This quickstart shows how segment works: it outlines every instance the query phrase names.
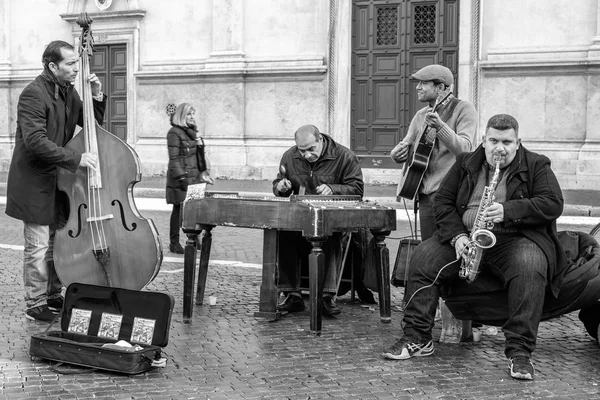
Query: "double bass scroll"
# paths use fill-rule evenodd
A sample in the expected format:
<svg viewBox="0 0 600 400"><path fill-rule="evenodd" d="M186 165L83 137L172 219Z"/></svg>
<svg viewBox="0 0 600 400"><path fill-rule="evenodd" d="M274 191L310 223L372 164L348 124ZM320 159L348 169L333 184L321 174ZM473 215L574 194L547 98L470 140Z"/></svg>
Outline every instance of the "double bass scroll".
<svg viewBox="0 0 600 400"><path fill-rule="evenodd" d="M83 129L64 147L79 153L92 152L98 156L97 169L79 168L75 173L62 168L58 169L57 186L68 198L68 216L66 224L55 232L54 255L55 268L62 283L66 286L74 282L139 290L146 286L158 273L162 260L162 249L157 230L152 220L143 218L138 211L133 198L133 186L141 180L141 168L139 158L132 147L97 124L95 120L91 86L88 80L90 73L89 61L92 53L93 41L91 27L92 19L83 12L77 22L82 29L80 44L80 91L83 103Z"/></svg>

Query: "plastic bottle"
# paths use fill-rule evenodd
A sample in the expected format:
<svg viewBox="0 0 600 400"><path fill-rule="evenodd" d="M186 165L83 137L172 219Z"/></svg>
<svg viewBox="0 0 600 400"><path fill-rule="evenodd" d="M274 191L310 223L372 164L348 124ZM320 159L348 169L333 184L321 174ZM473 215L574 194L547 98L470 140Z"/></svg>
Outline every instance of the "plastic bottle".
<svg viewBox="0 0 600 400"><path fill-rule="evenodd" d="M486 334L493 336L497 335L498 331L496 327L494 326L490 326L485 330Z"/></svg>

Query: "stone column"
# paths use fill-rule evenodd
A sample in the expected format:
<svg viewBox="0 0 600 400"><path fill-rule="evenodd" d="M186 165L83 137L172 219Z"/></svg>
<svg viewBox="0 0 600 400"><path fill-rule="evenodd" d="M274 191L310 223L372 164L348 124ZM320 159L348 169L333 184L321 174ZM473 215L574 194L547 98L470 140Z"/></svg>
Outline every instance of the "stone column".
<svg viewBox="0 0 600 400"><path fill-rule="evenodd" d="M351 47L352 5L350 1L340 0L342 1L330 0L330 35L328 68L329 66L329 133L334 136L336 141L350 148L351 134L351 61L352 51Z"/></svg>
<svg viewBox="0 0 600 400"><path fill-rule="evenodd" d="M587 78L587 111L586 136L584 144L580 150L577 168L577 179L578 187L582 189L591 189L596 190L600 184L600 174L598 171L598 164L600 161L600 110L597 105L600 104L600 0L597 0L597 31L588 52L588 60L590 61Z"/></svg>
<svg viewBox="0 0 600 400"><path fill-rule="evenodd" d="M6 0L4 1L0 1L0 77L7 77L10 71L10 35L9 6L10 0Z"/></svg>
<svg viewBox="0 0 600 400"><path fill-rule="evenodd" d="M244 56L243 45L243 29L244 7L243 0L213 0L213 48L209 59L206 64L206 68L242 68L244 65L243 60Z"/></svg>
<svg viewBox="0 0 600 400"><path fill-rule="evenodd" d="M210 157L216 161L213 165L213 169L217 175L221 174L238 176L243 179L256 176L257 169L248 165L248 147L246 139L245 112L245 86L244 78L246 63L243 45L244 29L244 0L213 0L212 5L213 20L212 51L205 63L205 73L226 76L225 80L217 79L210 83L210 90L206 91L213 96L207 109L205 119L206 126L219 126L220 130L216 132L209 132L207 138L210 143L207 147ZM222 158L226 148L227 154L236 156ZM222 115L230 116L224 122Z"/></svg>
<svg viewBox="0 0 600 400"><path fill-rule="evenodd" d="M589 49L588 55L589 59L600 60L600 0L597 0L597 29L596 36L592 39L592 44Z"/></svg>
<svg viewBox="0 0 600 400"><path fill-rule="evenodd" d="M14 147L14 123L10 120L16 116L16 105L11 105L11 87L10 76L11 72L10 49L10 36L9 11L9 6L10 0L0 1L0 110L4 110L0 114L0 171L8 171Z"/></svg>

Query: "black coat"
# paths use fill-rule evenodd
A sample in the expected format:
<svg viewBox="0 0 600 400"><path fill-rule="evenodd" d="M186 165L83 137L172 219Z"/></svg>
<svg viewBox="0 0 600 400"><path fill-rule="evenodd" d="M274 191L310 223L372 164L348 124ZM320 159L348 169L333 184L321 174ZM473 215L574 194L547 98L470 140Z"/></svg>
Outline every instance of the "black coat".
<svg viewBox="0 0 600 400"><path fill-rule="evenodd" d="M548 282L554 297L558 296L566 266L566 257L557 235L556 220L562 213L564 204L561 189L555 175L550 167L550 160L545 156L529 151L521 145L513 161L507 168L506 201L502 203L504 210L504 220L501 224L507 228L518 228L520 233L538 245L544 253L548 261ZM462 217L467 208L471 194L476 186L478 175L485 160L485 150L481 146L472 153L464 153L458 156L455 163L448 172L436 194L434 204L435 219L442 242L447 242L460 233L468 233L462 221Z"/></svg>
<svg viewBox="0 0 600 400"><path fill-rule="evenodd" d="M19 98L17 109L17 127L15 139L15 145L8 176L6 214L29 223L44 225L52 225L56 220L57 194L57 165L74 172L78 167L82 155L63 147L74 135L76 125L83 126L83 104L76 90L70 84L62 91L52 73L46 70L32 82L26 86ZM102 102L93 101L96 120L102 124L106 102L106 96Z"/></svg>
<svg viewBox="0 0 600 400"><path fill-rule="evenodd" d="M201 173L207 170L204 145L202 138L198 138L196 130L189 127L183 127L174 125L169 131L167 135L168 153L169 157L166 186L166 199L168 204L178 204L184 201L187 191L188 185L204 182L201 177Z"/></svg>
<svg viewBox="0 0 600 400"><path fill-rule="evenodd" d="M315 190L318 185L327 184L332 190L334 195L364 195L364 186L362 172L357 156L351 150L337 143L328 135L322 134L324 141L323 152L317 161L311 165L302 155L296 146L291 147L283 155L280 162L280 170L277 177L273 182L273 193L277 196L287 197L292 194L298 194L300 186L304 186L307 194L316 194ZM288 193L279 193L276 188L279 181L284 178L288 179L293 186Z"/></svg>

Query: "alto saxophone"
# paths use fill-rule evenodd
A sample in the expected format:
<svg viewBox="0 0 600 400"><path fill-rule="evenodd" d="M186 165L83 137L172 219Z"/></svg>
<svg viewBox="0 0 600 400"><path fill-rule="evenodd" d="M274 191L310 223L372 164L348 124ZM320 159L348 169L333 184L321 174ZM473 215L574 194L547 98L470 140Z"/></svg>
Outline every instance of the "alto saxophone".
<svg viewBox="0 0 600 400"><path fill-rule="evenodd" d="M492 248L496 242L496 237L491 231L494 223L485 221L485 212L494 201L494 194L496 186L498 182L500 171L500 162L501 160L499 156L494 156L495 171L489 185L485 187L473 227L469 236L469 243L465 249L466 254L463 254L459 273L459 277L465 279L468 283L472 283L477 279L479 272L479 268L484 249Z"/></svg>

